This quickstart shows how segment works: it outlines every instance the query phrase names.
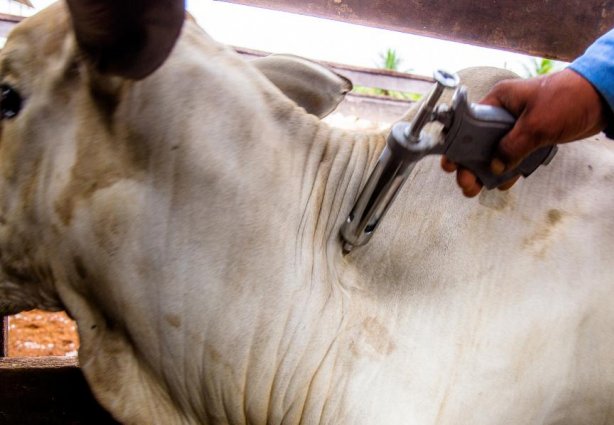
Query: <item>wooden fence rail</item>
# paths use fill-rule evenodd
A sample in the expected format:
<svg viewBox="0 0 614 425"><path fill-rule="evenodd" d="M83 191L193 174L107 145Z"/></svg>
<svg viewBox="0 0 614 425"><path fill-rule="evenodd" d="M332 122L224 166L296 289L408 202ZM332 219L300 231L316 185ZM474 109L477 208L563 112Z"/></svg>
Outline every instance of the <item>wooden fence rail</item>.
<svg viewBox="0 0 614 425"><path fill-rule="evenodd" d="M76 358L46 357L44 358L8 358L0 359L0 424L15 425L35 424L42 425L119 425L95 400L78 366Z"/></svg>
<svg viewBox="0 0 614 425"><path fill-rule="evenodd" d="M486 1L464 0L391 0L383 1L361 0L220 0L229 2L307 15L393 30L523 53L532 55L569 61L580 55L593 40L614 26L614 0L556 0L546 1L524 0L492 0Z"/></svg>
<svg viewBox="0 0 614 425"><path fill-rule="evenodd" d="M0 358L7 356L8 352L8 318L6 317L0 316Z"/></svg>
<svg viewBox="0 0 614 425"><path fill-rule="evenodd" d="M7 37L8 34L13 27L22 20L24 19L23 17L9 14L0 13L0 37Z"/></svg>

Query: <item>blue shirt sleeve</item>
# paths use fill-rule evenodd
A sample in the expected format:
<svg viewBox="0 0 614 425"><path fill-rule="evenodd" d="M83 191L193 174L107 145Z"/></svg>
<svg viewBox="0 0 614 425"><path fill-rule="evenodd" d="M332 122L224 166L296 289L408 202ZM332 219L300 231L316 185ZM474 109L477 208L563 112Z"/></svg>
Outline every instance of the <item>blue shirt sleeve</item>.
<svg viewBox="0 0 614 425"><path fill-rule="evenodd" d="M605 130L607 137L614 139L614 28L601 37L588 48L585 53L574 61L570 66L570 68L584 77L596 88L603 98L605 103L610 107L606 114L608 118L607 126Z"/></svg>

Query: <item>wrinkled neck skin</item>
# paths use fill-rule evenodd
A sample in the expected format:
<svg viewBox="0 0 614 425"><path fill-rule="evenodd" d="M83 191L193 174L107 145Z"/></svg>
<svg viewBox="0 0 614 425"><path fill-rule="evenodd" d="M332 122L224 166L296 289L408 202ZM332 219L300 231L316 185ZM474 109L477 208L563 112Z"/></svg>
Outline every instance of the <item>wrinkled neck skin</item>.
<svg viewBox="0 0 614 425"><path fill-rule="evenodd" d="M37 74L22 117L4 125L0 154L1 192L0 251L4 277L0 292L4 313L34 306L66 308L79 324L81 366L97 398L124 424L465 424L554 423L563 416L573 423L605 423L614 392L614 340L607 324L614 323L612 268L613 201L608 181L614 162L614 150L598 143L563 149L550 167L509 194L487 193L475 202L463 200L453 184L441 174L432 158L420 162L369 244L343 257L338 232L385 143L383 134L356 134L332 129L293 105L257 71L189 23L168 62L148 79L133 83L97 76L85 69L74 70L74 43L67 39L49 72Z"/></svg>
<svg viewBox="0 0 614 425"><path fill-rule="evenodd" d="M339 228L384 143L382 134L356 135L330 128L284 99L269 83L226 51L208 53L206 67L192 69L197 75L191 78L213 88L229 82L214 82L216 69L236 69L237 75L227 75L241 93L202 93L195 99L182 92L177 98L191 101L179 117L159 118L160 100L142 98L169 84L155 81L155 77L132 88L138 95L119 106L127 116L138 110L142 129L127 117L126 128L139 138L140 133L161 134L159 140L146 140L148 152L138 176L120 180L90 196L83 205L75 204L70 224L78 250L70 250L76 273L82 272L85 296L73 303L74 284L59 293L79 322L82 365L101 400L124 420L139 423L210 423L249 424L314 422L340 411L352 417L345 400L329 400L344 394L353 366L343 359L359 348L344 334L364 321L364 313L353 316L353 282L343 282ZM254 79L256 87L243 87L242 78ZM169 71L180 81L188 70ZM150 116L144 104L148 101L157 105ZM160 99L171 98L168 93L160 93ZM184 114L195 116L186 122Z"/></svg>

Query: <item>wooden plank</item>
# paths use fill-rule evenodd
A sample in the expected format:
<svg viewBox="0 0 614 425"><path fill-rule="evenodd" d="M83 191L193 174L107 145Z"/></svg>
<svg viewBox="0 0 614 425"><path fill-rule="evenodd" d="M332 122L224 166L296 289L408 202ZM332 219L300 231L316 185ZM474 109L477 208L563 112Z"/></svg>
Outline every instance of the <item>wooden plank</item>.
<svg viewBox="0 0 614 425"><path fill-rule="evenodd" d="M4 316L0 316L0 358L4 357L8 355L8 317Z"/></svg>
<svg viewBox="0 0 614 425"><path fill-rule="evenodd" d="M379 97L352 94L350 93L345 97L344 101L340 103L335 112L348 116L354 116L371 121L375 123L387 123L391 124L397 121L408 112L413 102L406 100L400 100L383 97Z"/></svg>
<svg viewBox="0 0 614 425"><path fill-rule="evenodd" d="M23 17L14 15L0 13L0 37L7 37L9 33L15 25L24 19Z"/></svg>
<svg viewBox="0 0 614 425"><path fill-rule="evenodd" d="M77 364L76 358L58 357L44 357L40 358L0 358L0 424L24 425L28 424L45 425L119 425L116 421L96 402Z"/></svg>
<svg viewBox="0 0 614 425"><path fill-rule="evenodd" d="M434 80L428 79L419 79L410 77L406 74L396 73L391 71L368 69L358 69L353 67L339 66L332 68L338 73L350 79L354 85L359 85L367 87L371 87L404 92L424 94L428 92L434 84Z"/></svg>
<svg viewBox="0 0 614 425"><path fill-rule="evenodd" d="M0 21L16 24L22 21L26 17L11 14L1 13L0 14Z"/></svg>
<svg viewBox="0 0 614 425"><path fill-rule="evenodd" d="M518 52L541 57L547 57L569 61L581 54L596 38L614 26L614 0L494 0L486 1L464 0L445 1L441 0L393 0L383 1L361 0L217 0L319 17L456 41Z"/></svg>

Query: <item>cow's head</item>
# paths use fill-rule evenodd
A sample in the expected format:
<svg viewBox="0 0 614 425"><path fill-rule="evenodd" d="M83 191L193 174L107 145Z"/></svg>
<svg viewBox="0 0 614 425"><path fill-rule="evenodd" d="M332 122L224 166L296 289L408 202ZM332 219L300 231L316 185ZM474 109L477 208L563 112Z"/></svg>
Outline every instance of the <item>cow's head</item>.
<svg viewBox="0 0 614 425"><path fill-rule="evenodd" d="M144 153L133 145L111 142L107 135L124 131L127 127L115 126L115 118L124 113L121 109L122 97L128 93L127 87L155 72L169 56L180 33L184 19L184 5L182 0L139 0L127 2L116 0L68 0L54 5L16 27L0 56L1 113L0 172L0 314L11 314L30 308L62 309L56 282L74 279L70 273L58 276L53 263L59 258L40 247L55 243L55 238L62 237L72 223L75 206L106 185L110 185L122 177L140 173ZM85 273L78 257L71 253L77 274Z"/></svg>

